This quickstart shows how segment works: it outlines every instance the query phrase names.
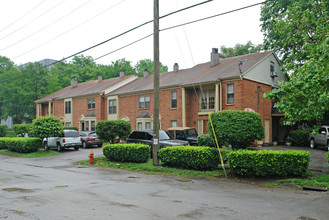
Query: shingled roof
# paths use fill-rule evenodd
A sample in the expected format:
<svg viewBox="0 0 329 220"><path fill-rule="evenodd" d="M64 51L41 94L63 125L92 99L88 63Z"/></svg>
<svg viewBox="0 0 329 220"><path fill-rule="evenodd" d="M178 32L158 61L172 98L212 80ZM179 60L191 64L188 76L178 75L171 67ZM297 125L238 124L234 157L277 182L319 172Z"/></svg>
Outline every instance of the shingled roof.
<svg viewBox="0 0 329 220"><path fill-rule="evenodd" d="M82 96L97 94L100 94L107 89L131 77L135 77L134 75L131 75L127 76L119 77L103 80L99 82L96 80L89 81L87 82L79 83L77 87L71 89L71 85L62 89L42 98L35 101L36 103L40 103L47 102L51 100L57 100Z"/></svg>
<svg viewBox="0 0 329 220"><path fill-rule="evenodd" d="M182 87L202 83L213 82L222 79L236 77L240 76L240 72L239 65L240 61L249 60L243 64L241 71L244 73L250 69L267 56L273 52L271 51L266 51L264 52L251 54L221 59L219 64L211 67L211 63L209 62L197 65L189 69L179 70L175 72L160 73L160 88L176 87L178 86ZM133 93L153 90L153 75L146 76L148 77L139 78L112 92L105 95L114 95L129 94Z"/></svg>

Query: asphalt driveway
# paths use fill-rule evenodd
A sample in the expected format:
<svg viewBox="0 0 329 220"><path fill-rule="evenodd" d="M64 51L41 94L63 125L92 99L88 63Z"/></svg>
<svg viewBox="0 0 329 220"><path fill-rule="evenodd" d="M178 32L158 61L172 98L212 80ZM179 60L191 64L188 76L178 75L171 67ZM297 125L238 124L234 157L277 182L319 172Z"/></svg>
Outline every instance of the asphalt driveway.
<svg viewBox="0 0 329 220"><path fill-rule="evenodd" d="M302 150L310 152L311 159L309 167L309 169L312 173L321 174L329 174L329 169L328 162L326 159L327 153L328 153L327 149L312 149L308 147L303 147L285 146L271 146L267 147L263 147L259 149L266 150Z"/></svg>

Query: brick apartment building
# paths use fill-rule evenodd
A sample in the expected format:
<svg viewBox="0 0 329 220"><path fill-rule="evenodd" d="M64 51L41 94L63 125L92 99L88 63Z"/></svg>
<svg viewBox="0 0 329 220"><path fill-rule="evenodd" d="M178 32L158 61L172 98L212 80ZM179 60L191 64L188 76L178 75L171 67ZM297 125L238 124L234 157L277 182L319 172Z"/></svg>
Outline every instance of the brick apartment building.
<svg viewBox="0 0 329 220"><path fill-rule="evenodd" d="M279 139L285 135L285 131L279 126L279 120L282 114L274 113L271 102L263 97L264 93L279 86L278 82L287 79L280 69L280 63L275 54L269 51L223 59L219 59L218 50L214 48L211 53L210 62L199 64L189 69L180 70L178 64L174 65L173 72L160 73L160 125L161 129L178 126L195 127L199 134L207 132L208 113L224 110L246 110L259 112L266 132L264 143L271 143L274 136ZM132 129L152 129L153 119L153 75L149 75L145 70L144 77L139 78L134 76L122 76L114 79L104 80L109 82L101 88L97 85L99 80L82 83L77 86L73 82L71 86L36 101L37 105L37 116L46 115L54 115L62 119L65 125L79 126L79 130L93 130L98 120L126 120L131 122ZM96 85L97 91L80 88L90 84ZM71 106L70 112L66 109Z"/></svg>

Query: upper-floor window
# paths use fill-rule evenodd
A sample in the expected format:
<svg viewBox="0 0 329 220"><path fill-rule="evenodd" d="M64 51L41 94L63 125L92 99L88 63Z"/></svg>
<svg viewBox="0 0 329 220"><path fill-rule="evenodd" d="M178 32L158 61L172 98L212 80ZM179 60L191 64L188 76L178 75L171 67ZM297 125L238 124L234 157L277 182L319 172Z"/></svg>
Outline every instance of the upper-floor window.
<svg viewBox="0 0 329 220"><path fill-rule="evenodd" d="M65 101L65 114L71 114L71 101Z"/></svg>
<svg viewBox="0 0 329 220"><path fill-rule="evenodd" d="M112 99L110 100L109 101L109 114L116 114L117 112L117 106L116 99Z"/></svg>
<svg viewBox="0 0 329 220"><path fill-rule="evenodd" d="M150 95L147 95L143 96L139 96L139 108L142 109L150 108Z"/></svg>
<svg viewBox="0 0 329 220"><path fill-rule="evenodd" d="M214 109L215 107L215 91L214 89L210 89L208 90L204 90L201 95L201 110L207 110Z"/></svg>
<svg viewBox="0 0 329 220"><path fill-rule="evenodd" d="M177 108L177 91L175 90L173 91L171 91L171 108Z"/></svg>
<svg viewBox="0 0 329 220"><path fill-rule="evenodd" d="M88 101L88 109L95 109L95 98L89 98Z"/></svg>
<svg viewBox="0 0 329 220"><path fill-rule="evenodd" d="M234 104L234 84L232 83L228 84L227 85L227 93L226 91L227 95L227 104Z"/></svg>

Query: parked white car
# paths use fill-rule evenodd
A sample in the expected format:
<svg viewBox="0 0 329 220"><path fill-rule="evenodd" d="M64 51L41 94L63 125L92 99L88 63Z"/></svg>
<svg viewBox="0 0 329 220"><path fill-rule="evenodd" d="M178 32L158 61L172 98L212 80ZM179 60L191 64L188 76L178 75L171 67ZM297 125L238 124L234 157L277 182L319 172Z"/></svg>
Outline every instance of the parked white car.
<svg viewBox="0 0 329 220"><path fill-rule="evenodd" d="M76 150L79 150L80 146L81 148L82 143L80 139L79 133L75 130L64 130L64 135L61 137L52 137L44 138L43 140L43 144L46 149L56 148L59 152L60 151L63 149L72 147Z"/></svg>
<svg viewBox="0 0 329 220"><path fill-rule="evenodd" d="M310 133L309 139L310 141L310 148L314 148L318 146L325 147L329 150L329 126L322 126L320 129L318 134L314 134Z"/></svg>

